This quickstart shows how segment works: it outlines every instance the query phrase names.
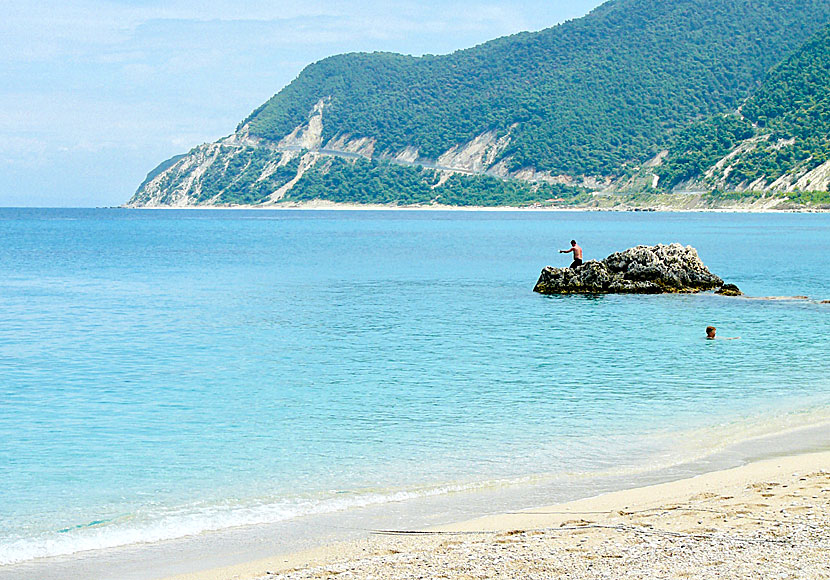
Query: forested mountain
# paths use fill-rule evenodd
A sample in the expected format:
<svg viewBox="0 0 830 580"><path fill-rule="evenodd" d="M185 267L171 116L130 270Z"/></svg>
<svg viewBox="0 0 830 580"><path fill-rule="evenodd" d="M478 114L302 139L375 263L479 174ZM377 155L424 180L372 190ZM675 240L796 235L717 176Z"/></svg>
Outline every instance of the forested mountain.
<svg viewBox="0 0 830 580"><path fill-rule="evenodd" d="M763 86L744 103L735 114L717 116L695 124L678 135L671 144L666 161L656 170L666 188L689 182L726 189L826 190L830 177L830 55L830 27L825 27L808 40L802 47L783 62L771 70Z"/></svg>
<svg viewBox="0 0 830 580"><path fill-rule="evenodd" d="M250 134L277 141L305 121L311 108L322 98L332 99L324 114L323 141L342 135L376 138L376 152L395 152L413 145L423 157L435 158L448 149L493 129L504 133L517 123L502 157L510 159L510 169L529 167L574 175L605 175L618 173L621 163L643 159L659 145L666 132L700 116L736 108L769 68L804 41L809 30L830 17L830 3L825 1L747 0L616 0L606 3L587 16L538 33L511 36L446 56L415 58L389 54L352 54L333 57L310 66L292 83L249 117Z"/></svg>
<svg viewBox="0 0 830 580"><path fill-rule="evenodd" d="M465 201L469 196L495 204L508 202L497 193L510 190L511 200L577 199L584 190L564 188L561 184L598 188L625 178L671 142L676 151L678 135L694 138L682 131L698 120L733 111L761 85L766 73L830 20L830 4L825 0L611 0L584 17L543 31L506 37L448 55L415 57L384 53L338 55L310 65L295 80L244 120L233 135L217 143L204 145L152 172L129 204L136 205L257 204L316 197L403 203ZM743 123L724 119L736 142L745 139ZM408 193L389 195L397 179ZM716 130L704 120L700 132ZM680 181L666 173L663 183Z"/></svg>

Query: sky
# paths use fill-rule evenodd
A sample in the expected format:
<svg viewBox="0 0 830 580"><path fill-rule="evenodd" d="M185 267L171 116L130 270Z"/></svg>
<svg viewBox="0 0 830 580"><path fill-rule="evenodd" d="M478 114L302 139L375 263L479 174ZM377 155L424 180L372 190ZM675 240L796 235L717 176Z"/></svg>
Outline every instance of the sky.
<svg viewBox="0 0 830 580"><path fill-rule="evenodd" d="M584 15L602 0L545 0L490 2L471 0L414 1L378 0L345 1L221 0L0 0L0 171L0 207L88 207L117 206L127 201L150 170L166 159L232 133L239 122L296 77L306 65L335 54L358 51L390 51L414 55L448 53L519 31L538 30Z"/></svg>

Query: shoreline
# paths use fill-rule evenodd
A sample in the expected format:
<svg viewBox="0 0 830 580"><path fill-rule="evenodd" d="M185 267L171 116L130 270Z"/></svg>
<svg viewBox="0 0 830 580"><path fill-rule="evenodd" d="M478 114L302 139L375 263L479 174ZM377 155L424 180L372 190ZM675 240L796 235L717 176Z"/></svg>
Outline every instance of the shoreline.
<svg viewBox="0 0 830 580"><path fill-rule="evenodd" d="M653 206L589 207L581 206L571 207L537 206L486 206L394 205L333 202L321 200L267 205L199 206L117 206L112 209L151 210L247 210L336 211L423 211L484 212L575 212L660 213L760 213L765 214L782 213L829 213L830 209L818 208L795 208L777 209L765 207L742 206L718 208L682 208L663 206Z"/></svg>
<svg viewBox="0 0 830 580"><path fill-rule="evenodd" d="M377 505L269 524L258 524L201 533L195 536L86 551L28 561L0 567L0 580L26 580L35 577L47 580L80 577L93 579L146 580L256 580L279 577L264 572L303 569L318 570L315 566L367 566L367 553L376 560L391 550L402 553L429 553L436 546L424 545L448 534L410 534L419 531L455 532L451 541L469 538L485 542L505 537L503 532L519 529L532 536L542 523L545 529L559 526L552 520L535 524L525 519L550 515L541 512L581 509L592 511L615 498L626 504L613 510L631 511L630 503L642 501L675 501L675 495L709 482L713 490L724 475L753 465L806 460L804 468L830 471L830 409L817 409L817 415L787 415L735 439L727 435L723 445L709 453L641 472L610 474L586 480L579 476L534 477L532 481L500 487L454 491L440 495L392 501ZM378 536L376 530L407 529L404 535ZM395 578L385 572L367 572L368 577ZM303 571L285 578L306 578ZM487 526L487 534L473 534L483 526ZM830 513L830 492L825 499ZM669 495L660 490L675 490ZM830 479L824 487L830 491Z"/></svg>
<svg viewBox="0 0 830 580"><path fill-rule="evenodd" d="M775 548L784 552L775 558L779 567L787 556L804 572L822 569L830 553L830 544L823 540L820 528L830 522L830 450L757 460L742 466L715 471L679 480L602 494L593 497L413 531L378 533L365 539L270 557L237 565L172 576L166 580L199 580L285 578L329 578L348 571L348 578L408 578L407 572L433 566L455 571L447 576L491 577L513 567L535 577L525 566L534 565L543 578L563 558L567 558L558 573L587 577L629 573L632 562L645 567L642 578L676 569L678 577L715 572L714 566L724 566L727 574L753 573L753 577L780 577L780 570L773 565L768 576L761 575L762 556ZM736 545L741 546L742 558L726 561ZM496 560L493 552L503 552Z"/></svg>

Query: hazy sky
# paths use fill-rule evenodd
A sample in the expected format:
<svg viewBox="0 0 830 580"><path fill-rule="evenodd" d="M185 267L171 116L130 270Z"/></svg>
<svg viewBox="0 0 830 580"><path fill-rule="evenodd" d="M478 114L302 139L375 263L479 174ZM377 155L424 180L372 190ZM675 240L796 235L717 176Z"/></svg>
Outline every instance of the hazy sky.
<svg viewBox="0 0 830 580"><path fill-rule="evenodd" d="M0 0L0 206L107 206L125 203L152 167L171 156L232 133L238 122L297 76L304 66L332 54L355 51L392 51L410 54L442 54L522 30L538 30L590 12L601 0L544 0L501 2L462 0L403 2L392 0L316 1L124 0L74 0L46 2L35 0Z"/></svg>

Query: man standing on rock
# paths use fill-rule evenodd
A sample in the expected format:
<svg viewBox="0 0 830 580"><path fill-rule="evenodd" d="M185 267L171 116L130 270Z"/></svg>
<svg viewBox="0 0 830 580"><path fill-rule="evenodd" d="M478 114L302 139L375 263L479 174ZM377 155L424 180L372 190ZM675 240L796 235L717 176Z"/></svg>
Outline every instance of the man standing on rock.
<svg viewBox="0 0 830 580"><path fill-rule="evenodd" d="M571 269L575 268L583 264L583 251L581 247L577 244L575 240L571 240L571 248L566 250L560 250L560 253L568 253L573 252L574 256L574 260L570 266Z"/></svg>

